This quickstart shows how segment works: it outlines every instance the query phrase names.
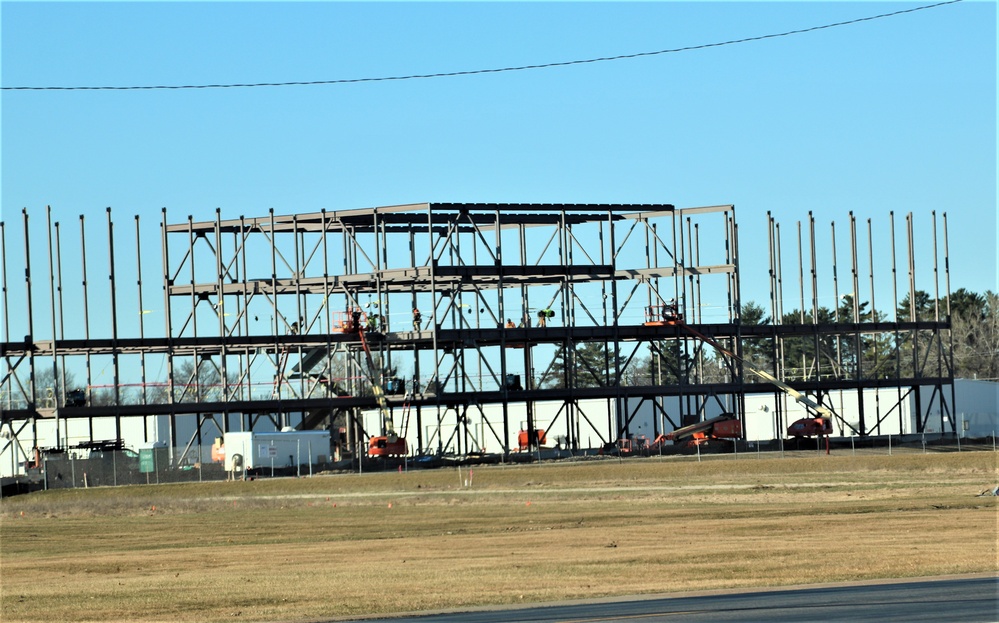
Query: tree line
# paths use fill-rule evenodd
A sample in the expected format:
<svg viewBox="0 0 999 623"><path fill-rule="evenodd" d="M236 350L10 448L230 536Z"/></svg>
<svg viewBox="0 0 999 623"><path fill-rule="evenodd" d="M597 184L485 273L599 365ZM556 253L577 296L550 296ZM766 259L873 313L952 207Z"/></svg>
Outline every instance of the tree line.
<svg viewBox="0 0 999 623"><path fill-rule="evenodd" d="M836 308L820 307L816 311L795 309L781 315L779 325L857 325L899 322L899 330L848 332L819 332L776 339L772 336L744 336L739 345L744 361L773 373L780 367L786 380L923 378L949 376L953 361L953 377L999 381L999 295L989 290L982 295L962 288L938 300L922 290L905 296L892 314L871 309L868 301L855 301L851 295L844 295ZM560 349L551 366L539 381L540 387L565 387L571 369L575 388L611 386L617 384L638 386L666 384L728 382L734 373L734 363L708 345L695 340L669 339L650 343L647 354L628 358L608 344L596 342L576 343L572 349ZM741 306L740 323L744 326L775 326L764 306L750 300ZM911 323L946 321L949 312L951 332L920 328ZM746 382L763 381L746 373ZM734 351L738 346L732 343L725 346Z"/></svg>
<svg viewBox="0 0 999 623"><path fill-rule="evenodd" d="M766 336L744 336L739 344L726 344L729 349L741 348L741 357L752 365L774 373L780 367L786 380L923 378L947 375L953 361L953 377L999 381L999 294L988 290L981 295L962 288L938 300L922 290L903 298L892 314L871 309L870 303L844 294L836 308L820 307L816 311L795 309L782 314L779 325L895 323L946 321L949 309L950 333L927 329L850 333L818 333L778 339ZM649 343L645 353L629 355L602 342L580 342L567 349L559 349L550 366L535 380L538 388L566 388L569 370L575 387L634 386L728 382L734 377L734 364L711 347L695 340L666 339ZM93 406L120 404L166 403L172 391L174 402L211 402L223 400L224 389L239 382L233 375L223 384L220 369L206 361L195 371L192 361L181 361L175 366L172 383L158 383L143 387L120 388L117 397L113 388L90 388L86 403ZM44 367L36 372L36 402L42 405L79 386L75 374ZM750 300L741 306L739 322L744 326L775 326L764 306ZM761 381L746 373L746 382Z"/></svg>

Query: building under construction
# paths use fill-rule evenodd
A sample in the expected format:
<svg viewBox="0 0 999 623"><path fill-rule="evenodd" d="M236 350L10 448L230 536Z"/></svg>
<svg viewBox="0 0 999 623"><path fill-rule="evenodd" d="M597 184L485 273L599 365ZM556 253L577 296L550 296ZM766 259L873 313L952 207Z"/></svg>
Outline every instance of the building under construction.
<svg viewBox="0 0 999 623"><path fill-rule="evenodd" d="M489 449L504 455L516 450L519 431L558 430L563 447L602 446L633 434L635 413L652 413L653 436L699 422L718 410L744 418L746 395L772 394L774 438L788 427L786 387L833 412L835 434L867 437L911 404L915 431L953 429L953 377L949 328L946 216L927 218L933 232L918 236L910 214L875 240L870 219L819 232L811 215L791 233L767 216L767 241L755 236L751 245L754 313L747 316L742 287L739 230L733 205L681 208L666 204L423 204L254 217L172 220L164 209L155 220L135 218L123 232L108 208L105 222L53 222L51 210L1 224L3 297L2 378L0 400L3 453L28 451L54 432L54 446L69 445L69 423L111 417L119 439L123 421L140 418L167 422L171 447L191 446L185 429L199 437L267 426L333 430L345 454L365 452L374 437L405 437L410 456ZM897 401L868 414L862 399L846 414L827 398L834 392L860 393L873 388L892 389ZM891 261L875 268L874 250L891 246ZM932 315L916 304L929 293ZM917 274L915 260L933 267Z"/></svg>

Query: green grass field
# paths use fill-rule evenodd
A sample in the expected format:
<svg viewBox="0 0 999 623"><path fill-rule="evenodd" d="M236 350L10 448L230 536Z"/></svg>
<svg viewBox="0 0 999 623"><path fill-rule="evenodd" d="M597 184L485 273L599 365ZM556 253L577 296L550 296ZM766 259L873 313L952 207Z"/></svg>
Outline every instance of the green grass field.
<svg viewBox="0 0 999 623"><path fill-rule="evenodd" d="M997 498L977 495L999 483L999 464L993 451L885 456L820 456L810 453L778 459L755 456L698 461L690 457L613 460L384 473L325 475L307 478L49 491L4 499L0 505L0 606L3 622L73 621L316 621L370 614L623 595L997 571Z"/></svg>

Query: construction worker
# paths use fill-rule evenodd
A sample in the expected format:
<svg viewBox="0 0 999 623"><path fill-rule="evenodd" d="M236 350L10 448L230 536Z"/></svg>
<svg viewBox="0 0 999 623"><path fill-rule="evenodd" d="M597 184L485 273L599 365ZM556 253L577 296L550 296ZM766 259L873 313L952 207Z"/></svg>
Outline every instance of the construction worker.
<svg viewBox="0 0 999 623"><path fill-rule="evenodd" d="M671 298L669 302L664 306L663 317L664 321L674 321L678 319L678 310L676 300L675 298Z"/></svg>
<svg viewBox="0 0 999 623"><path fill-rule="evenodd" d="M546 327L547 319L554 317L554 312L547 308L539 311L538 314L538 327Z"/></svg>
<svg viewBox="0 0 999 623"><path fill-rule="evenodd" d="M414 331L420 331L422 323L422 314L417 308L413 308L413 325Z"/></svg>
<svg viewBox="0 0 999 623"><path fill-rule="evenodd" d="M507 328L515 328L515 326L511 319L508 318L505 326Z"/></svg>
<svg viewBox="0 0 999 623"><path fill-rule="evenodd" d="M367 316L367 330L373 332L378 330L378 323L379 317L375 314L371 314Z"/></svg>

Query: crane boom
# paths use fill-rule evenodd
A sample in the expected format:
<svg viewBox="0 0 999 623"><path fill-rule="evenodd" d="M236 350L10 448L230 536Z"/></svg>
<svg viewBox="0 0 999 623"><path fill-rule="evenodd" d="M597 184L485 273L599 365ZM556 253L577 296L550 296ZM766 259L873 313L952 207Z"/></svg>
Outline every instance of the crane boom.
<svg viewBox="0 0 999 623"><path fill-rule="evenodd" d="M830 409L816 402L802 392L787 384L768 372L755 366L719 344L714 340L689 326L681 320L677 324L696 337L709 344L717 350L738 361L747 369L759 377L780 389L801 404L811 409L819 415L830 420L835 416Z"/></svg>

